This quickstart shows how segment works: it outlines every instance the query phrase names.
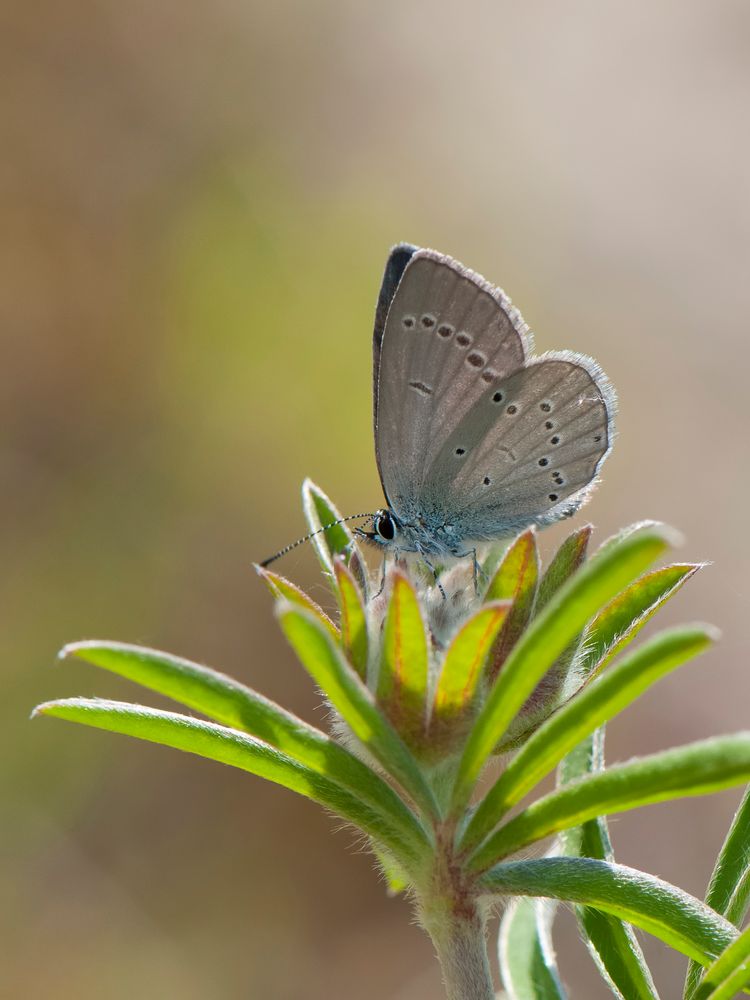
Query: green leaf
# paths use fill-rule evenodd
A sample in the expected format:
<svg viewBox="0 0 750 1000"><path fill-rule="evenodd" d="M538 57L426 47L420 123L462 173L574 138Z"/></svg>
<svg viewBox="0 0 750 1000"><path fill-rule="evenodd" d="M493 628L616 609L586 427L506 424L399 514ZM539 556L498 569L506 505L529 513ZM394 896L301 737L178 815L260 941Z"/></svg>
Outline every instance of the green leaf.
<svg viewBox="0 0 750 1000"><path fill-rule="evenodd" d="M748 928L705 970L705 974L694 994L695 1000L732 1000L742 988L750 983L750 928Z"/></svg>
<svg viewBox="0 0 750 1000"><path fill-rule="evenodd" d="M632 535L653 529L664 528L664 523L649 519L644 519L619 530L603 541L594 555L599 556L605 555L610 551L618 547ZM676 529L670 528L670 544L674 546L681 544L684 538Z"/></svg>
<svg viewBox="0 0 750 1000"><path fill-rule="evenodd" d="M705 649L712 640L712 632L705 625L675 629L660 634L567 702L559 711L545 722L523 746L487 794L474 815L463 840L464 846L474 846L500 821L507 811L540 781L587 735L631 704L652 684Z"/></svg>
<svg viewBox="0 0 750 1000"><path fill-rule="evenodd" d="M556 708L580 686L580 673L574 669L574 661L580 645L583 631L581 630L550 666L509 726L503 739L495 752L503 752L514 748L523 743ZM559 589L584 562L588 543L592 530L590 525L571 534L561 545L540 582L533 610L534 617L540 613Z"/></svg>
<svg viewBox="0 0 750 1000"><path fill-rule="evenodd" d="M343 647L351 663L363 681L367 679L369 648L366 613L361 592L352 572L340 558L336 558L333 563L337 584L337 595L340 613L341 639Z"/></svg>
<svg viewBox="0 0 750 1000"><path fill-rule="evenodd" d="M591 623L586 633L584 647L585 652L578 665L585 676L599 673L619 651L631 642L644 626L663 605L681 589L682 585L701 568L701 564L675 564L655 570L641 577L622 592L601 611Z"/></svg>
<svg viewBox="0 0 750 1000"><path fill-rule="evenodd" d="M706 903L736 926L740 926L745 917L750 899L750 821L750 788L745 793L728 832L712 874L706 896ZM694 995L701 972L700 967L692 963L688 971L685 988L685 997L689 999Z"/></svg>
<svg viewBox="0 0 750 1000"><path fill-rule="evenodd" d="M672 947L706 965L737 937L735 928L703 903L679 889L657 878L625 866L587 858L544 858L535 860L500 864L482 876L480 886L489 893L507 896L529 896L550 898L592 907L620 918L656 936Z"/></svg>
<svg viewBox="0 0 750 1000"><path fill-rule="evenodd" d="M284 632L306 669L324 692L357 738L401 785L420 807L433 816L440 815L437 803L416 761L401 738L376 706L371 693L344 659L340 651L317 621L307 613L288 606L279 610L279 619Z"/></svg>
<svg viewBox="0 0 750 1000"><path fill-rule="evenodd" d="M507 616L510 606L508 601L497 601L485 605L464 623L453 639L445 655L435 694L432 722L440 729L449 727L471 709L482 678L484 667L494 641Z"/></svg>
<svg viewBox="0 0 750 1000"><path fill-rule="evenodd" d="M478 576L478 584L480 591L482 602L486 599L487 590L495 575L513 540L509 541L497 541L493 543L488 543L484 556L480 563L480 570Z"/></svg>
<svg viewBox="0 0 750 1000"><path fill-rule="evenodd" d="M575 906L579 924L589 951L602 977L612 993L621 1000L659 1000L658 993L631 925L619 918L589 906Z"/></svg>
<svg viewBox="0 0 750 1000"><path fill-rule="evenodd" d="M740 991L746 995L750 991L749 987L750 981L750 964L745 964L741 966L718 987L715 991L710 994L709 1000L732 1000L737 997Z"/></svg>
<svg viewBox="0 0 750 1000"><path fill-rule="evenodd" d="M319 605L300 588L284 577L263 567L256 566L257 573L266 583L272 594L276 597L283 597L291 603L307 610L314 615L329 632L333 639L338 641L340 636L339 630Z"/></svg>
<svg viewBox="0 0 750 1000"><path fill-rule="evenodd" d="M323 570L332 577L334 556L340 555L349 566L363 593L367 594L367 574L354 536L346 523L333 523L342 521L342 516L333 503L321 489L308 478L303 483L302 492L304 513L311 533L317 532L311 540L318 555Z"/></svg>
<svg viewBox="0 0 750 1000"><path fill-rule="evenodd" d="M501 920L499 940L499 959L503 986L507 991L509 1000L566 1000L566 994L559 976L552 944L548 918L552 904L545 900L518 897L509 904Z"/></svg>
<svg viewBox="0 0 750 1000"><path fill-rule="evenodd" d="M60 655L62 659L78 658L123 677L170 698L227 726L248 732L320 774L337 782L389 817L392 824L402 830L406 839L424 843L426 839L422 827L391 786L356 757L325 734L256 692L224 674L167 653L122 643L89 641L65 646Z"/></svg>
<svg viewBox="0 0 750 1000"><path fill-rule="evenodd" d="M121 702L81 698L71 698L39 705L34 714L49 715L172 747L239 768L284 786L319 803L360 828L408 863L419 859L419 853L387 819L364 803L358 796L279 750L246 734L216 724L174 713Z"/></svg>
<svg viewBox="0 0 750 1000"><path fill-rule="evenodd" d="M409 580L402 573L394 572L391 576L391 592L383 630L377 688L377 700L397 730L410 743L418 743L425 737L427 720L428 651L426 634L418 598Z"/></svg>
<svg viewBox="0 0 750 1000"><path fill-rule="evenodd" d="M492 579L484 597L484 602L501 601L511 601L512 605L492 653L491 680L496 676L530 619L536 594L539 569L539 558L533 529L529 529L520 535L507 550L498 569Z"/></svg>
<svg viewBox="0 0 750 1000"><path fill-rule="evenodd" d="M613 915L591 907L578 905L574 909L588 949L600 973L614 995L623 1000L658 1000L658 995L642 951L631 926ZM564 853L576 856L583 856L614 863L614 856L605 817L598 817L578 827L564 831L561 837ZM580 778L589 773L604 769L602 728L583 741L561 762L560 779L562 783Z"/></svg>
<svg viewBox="0 0 750 1000"><path fill-rule="evenodd" d="M472 729L461 760L454 788L452 809L458 815L466 805L481 769L513 719L544 674L600 607L617 593L660 554L668 544L666 529L649 526L626 537L617 545L595 556L559 590L539 616L533 620L511 652Z"/></svg>
<svg viewBox="0 0 750 1000"><path fill-rule="evenodd" d="M615 766L551 793L536 801L488 838L471 859L471 868L477 870L489 867L508 855L553 833L582 823L597 816L631 809L647 804L685 796L702 795L748 781L750 777L750 733L741 733L693 743Z"/></svg>
<svg viewBox="0 0 750 1000"><path fill-rule="evenodd" d="M537 598L534 609L534 614L539 614L562 585L578 570L585 560L588 544L592 531L592 525L585 525L568 536L560 546L544 574L539 585Z"/></svg>
<svg viewBox="0 0 750 1000"><path fill-rule="evenodd" d="M724 916L737 927L741 925L746 915L750 898L750 885L748 885L748 873L750 869L750 854L748 850L750 843L750 788L745 793L728 832L712 875L706 897L706 903Z"/></svg>

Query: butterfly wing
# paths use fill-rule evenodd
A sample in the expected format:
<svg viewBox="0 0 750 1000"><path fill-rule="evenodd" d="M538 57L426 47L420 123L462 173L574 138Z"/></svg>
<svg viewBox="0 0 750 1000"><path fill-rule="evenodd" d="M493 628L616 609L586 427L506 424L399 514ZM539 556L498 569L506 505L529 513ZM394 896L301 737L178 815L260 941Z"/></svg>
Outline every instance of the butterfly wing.
<svg viewBox="0 0 750 1000"><path fill-rule="evenodd" d="M401 243L392 248L386 264L376 306L373 339L373 355L374 365L373 370L377 374L379 368L382 339L384 334L387 316L393 298L406 266L419 248L407 243Z"/></svg>
<svg viewBox="0 0 750 1000"><path fill-rule="evenodd" d="M479 540L512 533L530 524L544 525L572 513L583 503L612 444L615 394L594 360L569 352L541 356L488 388L441 444L425 479L420 503L436 524L450 524L456 539Z"/></svg>
<svg viewBox="0 0 750 1000"><path fill-rule="evenodd" d="M528 329L503 292L452 259L436 252L402 245L391 254L378 304L374 341L375 369L375 438L378 467L386 499L397 515L407 519L421 512L428 470L434 470L446 443L498 381L505 379L523 366L529 345Z"/></svg>

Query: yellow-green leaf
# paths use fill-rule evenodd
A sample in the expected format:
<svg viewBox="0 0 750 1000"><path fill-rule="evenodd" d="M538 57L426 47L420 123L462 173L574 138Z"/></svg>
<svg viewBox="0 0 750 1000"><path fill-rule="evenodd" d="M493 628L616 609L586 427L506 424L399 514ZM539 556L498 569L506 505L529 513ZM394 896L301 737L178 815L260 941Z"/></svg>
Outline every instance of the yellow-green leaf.
<svg viewBox="0 0 750 1000"><path fill-rule="evenodd" d="M377 686L377 699L401 735L408 740L419 739L424 735L426 720L426 700L428 673L428 654L426 634L418 598L409 580L400 573L393 573L392 589L384 626Z"/></svg>
<svg viewBox="0 0 750 1000"><path fill-rule="evenodd" d="M334 570L338 587L337 593L339 604L342 645L352 665L362 679L366 680L368 660L368 640L366 615L361 592L351 571L339 557L334 562Z"/></svg>
<svg viewBox="0 0 750 1000"><path fill-rule="evenodd" d="M464 714L471 708L481 680L486 660L498 632L506 618L511 605L508 601L496 601L484 606L463 625L452 641L445 656L434 699L433 718L437 724L448 722Z"/></svg>
<svg viewBox="0 0 750 1000"><path fill-rule="evenodd" d="M521 534L508 549L485 594L485 601L512 601L512 606L506 618L491 655L490 677L496 676L530 619L536 595L539 571L539 560L534 531L530 529Z"/></svg>

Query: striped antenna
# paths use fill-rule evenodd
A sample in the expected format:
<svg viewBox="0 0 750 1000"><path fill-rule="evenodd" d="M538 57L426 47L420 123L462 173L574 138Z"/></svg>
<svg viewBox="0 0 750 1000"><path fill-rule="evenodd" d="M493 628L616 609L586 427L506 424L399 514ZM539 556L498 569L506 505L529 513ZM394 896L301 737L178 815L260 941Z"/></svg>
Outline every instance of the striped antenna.
<svg viewBox="0 0 750 1000"><path fill-rule="evenodd" d="M259 565L264 568L302 544L308 541L319 534L327 531L333 527L345 522L359 518L372 518L374 514L369 512L350 515L339 519L328 524L320 528L288 545L274 555L261 562Z"/></svg>

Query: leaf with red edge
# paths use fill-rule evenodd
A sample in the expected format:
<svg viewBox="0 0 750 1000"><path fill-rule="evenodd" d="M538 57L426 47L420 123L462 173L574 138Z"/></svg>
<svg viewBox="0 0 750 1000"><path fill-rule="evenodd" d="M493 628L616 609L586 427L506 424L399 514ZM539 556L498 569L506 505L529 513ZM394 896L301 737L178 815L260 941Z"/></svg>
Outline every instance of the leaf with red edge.
<svg viewBox="0 0 750 1000"><path fill-rule="evenodd" d="M378 701L400 734L409 742L420 741L424 737L426 725L426 703L428 676L428 651L426 634L418 597L409 580L397 571L392 576L392 587L384 627L376 692Z"/></svg>
<svg viewBox="0 0 750 1000"><path fill-rule="evenodd" d="M701 568L701 564L672 564L650 572L640 577L608 603L591 622L585 634L585 645L580 667L584 676L591 678L605 668L612 658L632 641L655 613Z"/></svg>
<svg viewBox="0 0 750 1000"><path fill-rule="evenodd" d="M486 592L485 601L511 600L512 605L492 651L489 673L491 680L495 677L530 620L536 595L539 570L539 558L533 529L528 529L516 539L506 553Z"/></svg>
<svg viewBox="0 0 750 1000"><path fill-rule="evenodd" d="M445 655L435 695L431 724L451 723L471 709L481 681L486 661L496 636L506 618L511 606L509 601L496 601L484 606L463 625L453 639Z"/></svg>
<svg viewBox="0 0 750 1000"><path fill-rule="evenodd" d="M551 561L540 582L534 612L536 614L540 613L551 598L568 579L582 564L586 556L588 545L592 531L592 525L586 525L571 533L562 543Z"/></svg>

